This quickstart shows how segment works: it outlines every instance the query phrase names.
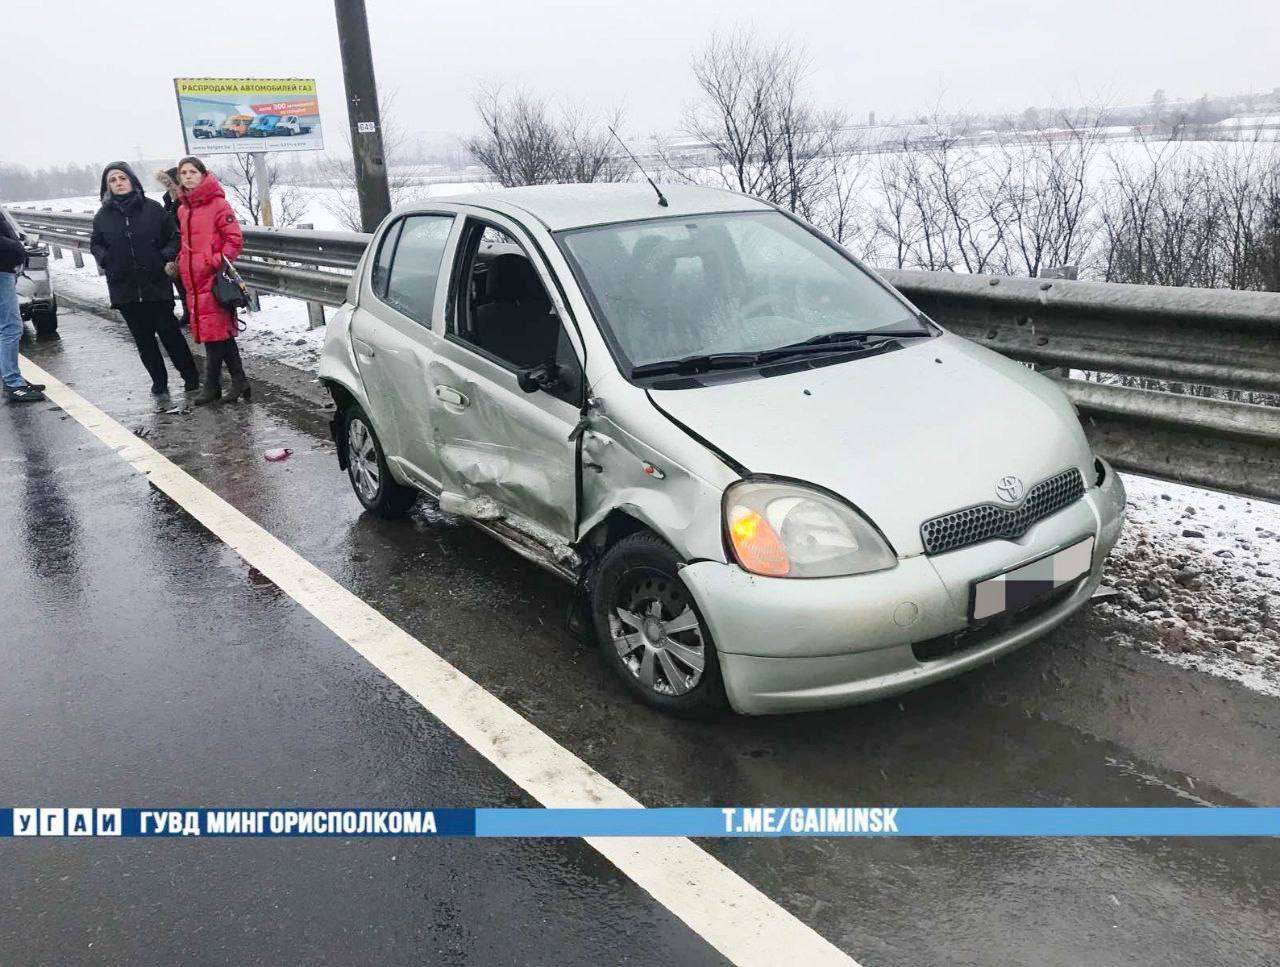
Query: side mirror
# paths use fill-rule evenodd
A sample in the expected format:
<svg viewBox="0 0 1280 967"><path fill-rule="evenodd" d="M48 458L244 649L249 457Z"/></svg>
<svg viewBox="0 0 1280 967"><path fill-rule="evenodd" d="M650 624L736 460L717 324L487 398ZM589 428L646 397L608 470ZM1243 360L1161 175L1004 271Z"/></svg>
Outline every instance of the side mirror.
<svg viewBox="0 0 1280 967"><path fill-rule="evenodd" d="M523 392L531 394L543 390L553 389L560 381L560 368L554 363L549 362L531 368L520 370L517 374L518 385Z"/></svg>

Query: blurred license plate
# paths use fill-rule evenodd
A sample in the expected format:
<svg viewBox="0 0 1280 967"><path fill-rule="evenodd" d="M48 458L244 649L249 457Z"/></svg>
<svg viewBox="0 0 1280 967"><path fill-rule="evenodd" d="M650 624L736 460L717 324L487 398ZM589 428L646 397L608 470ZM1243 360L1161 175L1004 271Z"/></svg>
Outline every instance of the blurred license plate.
<svg viewBox="0 0 1280 967"><path fill-rule="evenodd" d="M46 270L48 261L47 256L43 255L28 256L27 265L28 270Z"/></svg>
<svg viewBox="0 0 1280 967"><path fill-rule="evenodd" d="M979 620L1026 607L1058 588L1075 581L1090 570L1095 539L1090 537L1081 542L1022 566L972 585L971 604L971 620Z"/></svg>

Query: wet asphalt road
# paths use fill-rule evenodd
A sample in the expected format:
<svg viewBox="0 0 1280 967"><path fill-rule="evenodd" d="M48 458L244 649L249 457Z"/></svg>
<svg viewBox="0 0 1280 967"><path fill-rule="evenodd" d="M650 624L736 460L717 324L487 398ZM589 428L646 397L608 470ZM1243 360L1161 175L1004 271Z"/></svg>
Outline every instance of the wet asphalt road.
<svg viewBox="0 0 1280 967"><path fill-rule="evenodd" d="M409 522L365 518L334 458L316 388L294 377L291 392L259 382L254 403L183 415L158 414L122 325L67 312L61 344L24 346L24 352L309 559L647 805L1280 805L1280 702L1104 644L1106 628L1087 613L1000 664L895 701L811 716L691 723L664 719L630 701L589 648L563 630L569 591L484 536L423 507ZM0 566L6 598L0 633L0 796L9 803L527 805L523 794L53 404L0 408ZM356 840L9 842L0 869L0 962L138 962L703 963L720 955L580 842ZM847 840L714 840L710 852L864 964L1273 964L1280 960L1280 843L1275 840ZM296 451L284 464L261 459L274 445Z"/></svg>

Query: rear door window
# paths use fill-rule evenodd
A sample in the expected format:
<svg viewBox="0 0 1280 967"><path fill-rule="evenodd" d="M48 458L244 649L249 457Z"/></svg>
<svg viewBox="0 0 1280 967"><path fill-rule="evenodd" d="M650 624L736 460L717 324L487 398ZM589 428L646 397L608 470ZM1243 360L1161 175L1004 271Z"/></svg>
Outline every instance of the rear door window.
<svg viewBox="0 0 1280 967"><path fill-rule="evenodd" d="M430 328L437 284L453 218L447 215L416 215L406 217L399 231L387 276L385 295L381 297L389 305L411 319ZM375 292L377 279L377 268L375 264Z"/></svg>
<svg viewBox="0 0 1280 967"><path fill-rule="evenodd" d="M399 220L393 224L382 238L374 266L371 283L374 292L381 299L385 300L392 259L395 251L395 246L405 221Z"/></svg>

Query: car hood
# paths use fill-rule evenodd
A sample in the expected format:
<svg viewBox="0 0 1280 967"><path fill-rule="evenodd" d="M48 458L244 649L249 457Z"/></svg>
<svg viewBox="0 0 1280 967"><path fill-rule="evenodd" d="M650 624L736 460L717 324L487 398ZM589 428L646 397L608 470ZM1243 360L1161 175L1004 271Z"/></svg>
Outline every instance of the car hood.
<svg viewBox="0 0 1280 967"><path fill-rule="evenodd" d="M882 530L900 556L922 553L920 524L929 518L979 503L999 501L994 485L1003 475L1017 475L1027 488L1074 465L1091 481L1092 455L1070 401L1052 381L1011 360L950 333L879 355L785 375L688 389L649 391L658 408L754 474L774 475L813 483L844 496Z"/></svg>

